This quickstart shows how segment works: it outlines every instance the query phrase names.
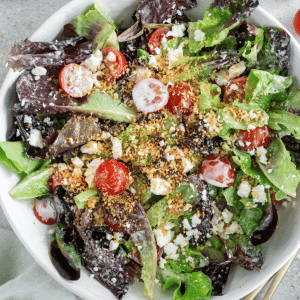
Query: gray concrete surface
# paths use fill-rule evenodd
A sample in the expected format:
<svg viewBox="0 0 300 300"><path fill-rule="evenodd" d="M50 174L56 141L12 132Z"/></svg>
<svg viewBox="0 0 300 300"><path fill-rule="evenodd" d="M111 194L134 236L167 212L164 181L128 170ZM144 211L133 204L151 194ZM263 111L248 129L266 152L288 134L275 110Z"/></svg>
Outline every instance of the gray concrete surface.
<svg viewBox="0 0 300 300"><path fill-rule="evenodd" d="M5 67L5 57L15 42L22 40L32 35L37 28L50 16L62 6L69 2L68 0L0 0L0 88L8 71ZM297 39L300 43L300 39L293 28L293 18L297 10L300 9L300 0L261 0L259 4L284 24ZM300 259L295 259L285 277L280 284L272 299L275 300L300 300ZM0 227L9 229L10 227L0 207ZM262 300L268 287L267 285L255 299Z"/></svg>

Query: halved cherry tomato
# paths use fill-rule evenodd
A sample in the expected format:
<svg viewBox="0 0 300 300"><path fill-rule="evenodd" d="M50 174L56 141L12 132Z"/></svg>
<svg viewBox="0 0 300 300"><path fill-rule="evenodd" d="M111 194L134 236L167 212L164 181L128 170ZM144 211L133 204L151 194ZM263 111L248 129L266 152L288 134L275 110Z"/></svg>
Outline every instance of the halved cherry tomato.
<svg viewBox="0 0 300 300"><path fill-rule="evenodd" d="M157 48L160 49L162 42L163 37L171 30L169 27L161 27L154 31L149 40L148 45L149 50L150 54L155 55L156 53L155 49ZM173 38L172 36L169 36L165 38L168 40L169 40Z"/></svg>
<svg viewBox="0 0 300 300"><path fill-rule="evenodd" d="M230 83L226 86L223 98L223 101L226 103L230 103L234 101L235 100L244 100L245 98L245 86L248 78L246 77L240 77L230 81Z"/></svg>
<svg viewBox="0 0 300 300"><path fill-rule="evenodd" d="M294 18L294 27L297 34L300 35L300 9L299 9L296 14Z"/></svg>
<svg viewBox="0 0 300 300"><path fill-rule="evenodd" d="M128 187L129 183L129 171L126 166L122 163L114 159L110 159L105 161L101 163L96 171L95 178L96 184L103 194L112 195L116 195L121 193Z"/></svg>
<svg viewBox="0 0 300 300"><path fill-rule="evenodd" d="M241 130L239 132L238 138L239 144L240 145L238 145L240 149L246 151L250 151L257 148L261 146L265 147L269 144L271 135L271 131L267 125L266 125L262 127L256 127L255 129Z"/></svg>
<svg viewBox="0 0 300 300"><path fill-rule="evenodd" d="M171 113L176 114L181 113L188 116L192 113L193 108L195 101L195 91L187 84L183 84L179 83L168 87L169 96L169 100L166 106L166 107Z"/></svg>
<svg viewBox="0 0 300 300"><path fill-rule="evenodd" d="M127 62L125 57L122 53L122 52L112 47L107 47L102 50L103 57L103 61L109 71L109 73L112 79L114 79L118 78L124 74L126 70L127 66Z"/></svg>
<svg viewBox="0 0 300 300"><path fill-rule="evenodd" d="M39 221L44 224L49 225L56 223L58 217L58 213L55 207L55 204L52 197L51 196L40 200L36 199L35 200L33 210L34 214Z"/></svg>
<svg viewBox="0 0 300 300"><path fill-rule="evenodd" d="M280 203L284 201L286 200L284 199L280 200L276 200L275 195L276 197L276 192L272 189L274 188L270 188L270 195L274 202L276 203Z"/></svg>
<svg viewBox="0 0 300 300"><path fill-rule="evenodd" d="M158 111L165 107L168 103L169 95L167 87L160 81L156 79L152 78L146 78L139 81L134 87L132 91L132 96L135 104L138 110L144 112L149 113Z"/></svg>
<svg viewBox="0 0 300 300"><path fill-rule="evenodd" d="M70 96L75 98L84 96L88 94L92 90L93 84L92 72L86 67L82 65L74 64L76 63L72 63L67 65L60 71L59 78L59 83L64 92Z"/></svg>
<svg viewBox="0 0 300 300"><path fill-rule="evenodd" d="M215 186L220 187L228 187L232 185L233 184L235 175L234 174L234 168L230 162L226 159L224 157L218 156L210 156L204 160L198 170L199 173L202 174L204 180L208 183Z"/></svg>
<svg viewBox="0 0 300 300"><path fill-rule="evenodd" d="M114 231L118 232L125 233L125 232L124 228L117 223L113 218L112 216L106 213L104 219L106 224Z"/></svg>
<svg viewBox="0 0 300 300"><path fill-rule="evenodd" d="M70 184L69 180L64 178L62 175L63 174L58 173L54 173L52 177L52 191L55 191L57 187L61 185L66 187L70 185Z"/></svg>

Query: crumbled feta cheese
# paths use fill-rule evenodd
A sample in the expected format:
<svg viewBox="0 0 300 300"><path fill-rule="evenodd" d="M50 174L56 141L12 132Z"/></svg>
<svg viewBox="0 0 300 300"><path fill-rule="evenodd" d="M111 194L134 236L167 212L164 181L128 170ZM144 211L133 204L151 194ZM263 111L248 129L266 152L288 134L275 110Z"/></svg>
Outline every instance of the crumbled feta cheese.
<svg viewBox="0 0 300 300"><path fill-rule="evenodd" d="M91 141L86 144L82 146L81 147L80 149L82 153L91 154L97 154L98 152L98 146L97 142Z"/></svg>
<svg viewBox="0 0 300 300"><path fill-rule="evenodd" d="M272 169L268 169L267 172L270 173L274 170Z"/></svg>
<svg viewBox="0 0 300 300"><path fill-rule="evenodd" d="M165 180L161 178L152 178L150 184L150 189L151 193L155 194L156 195L165 195L169 194L169 193L171 189L171 184Z"/></svg>
<svg viewBox="0 0 300 300"><path fill-rule="evenodd" d="M191 230L192 228L188 220L185 218L182 223L185 229L187 230Z"/></svg>
<svg viewBox="0 0 300 300"><path fill-rule="evenodd" d="M133 80L137 82L141 80L146 78L150 78L152 75L152 73L150 69L145 67L140 67L135 71L133 71L131 76L133 79Z"/></svg>
<svg viewBox="0 0 300 300"><path fill-rule="evenodd" d="M183 57L183 52L184 42L182 42L177 49L173 50L173 49L170 50L168 54L169 66L170 69L172 65L172 64Z"/></svg>
<svg viewBox="0 0 300 300"><path fill-rule="evenodd" d="M230 226L226 228L226 234L235 234L233 233L243 234L243 231L240 225L235 221L234 220Z"/></svg>
<svg viewBox="0 0 300 300"><path fill-rule="evenodd" d="M239 145L242 147L246 146L245 145L241 140L238 140Z"/></svg>
<svg viewBox="0 0 300 300"><path fill-rule="evenodd" d="M226 69L222 69L221 71L217 73L216 83L220 86L223 86L227 84L229 80L228 71Z"/></svg>
<svg viewBox="0 0 300 300"><path fill-rule="evenodd" d="M248 181L242 181L240 185L239 186L237 193L237 195L241 197L242 198L247 198L249 196L251 189L251 187Z"/></svg>
<svg viewBox="0 0 300 300"><path fill-rule="evenodd" d="M151 55L150 54L149 59L148 65L155 68L158 67L158 64L156 60L156 56L155 55Z"/></svg>
<svg viewBox="0 0 300 300"><path fill-rule="evenodd" d="M183 173L184 174L188 173L190 171L194 168L194 164L184 157L182 159L182 164L184 168Z"/></svg>
<svg viewBox="0 0 300 300"><path fill-rule="evenodd" d="M198 29L194 31L194 40L197 42L203 41L205 38L205 34L202 30Z"/></svg>
<svg viewBox="0 0 300 300"><path fill-rule="evenodd" d="M191 238L194 236L195 237L200 234L199 233L198 229L192 229L188 231L187 230L187 234L186 232L188 238L190 239Z"/></svg>
<svg viewBox="0 0 300 300"><path fill-rule="evenodd" d="M166 267L164 266L167 262L167 260L163 258L160 258L159 263L160 268L163 269Z"/></svg>
<svg viewBox="0 0 300 300"><path fill-rule="evenodd" d="M115 159L119 159L122 155L123 154L122 147L122 141L116 137L111 137L112 145L113 158Z"/></svg>
<svg viewBox="0 0 300 300"><path fill-rule="evenodd" d="M72 163L75 167L76 168L81 168L84 164L80 158L76 156L76 157L71 158Z"/></svg>
<svg viewBox="0 0 300 300"><path fill-rule="evenodd" d="M89 187L92 188L96 187L95 179L95 175L96 171L99 166L103 161L101 158L99 158L92 160L88 165L87 163L87 168L84 174L85 178L86 183L87 182Z"/></svg>
<svg viewBox="0 0 300 300"><path fill-rule="evenodd" d="M178 25L174 25L172 26L172 30L167 33L166 36L167 37L171 36L172 37L183 37L184 35L184 31L185 33L186 28L184 24L180 24Z"/></svg>
<svg viewBox="0 0 300 300"><path fill-rule="evenodd" d="M248 127L248 129L253 130L257 127L251 124L249 124Z"/></svg>
<svg viewBox="0 0 300 300"><path fill-rule="evenodd" d="M157 46L154 50L157 56L158 55L161 53L161 49L158 47Z"/></svg>
<svg viewBox="0 0 300 300"><path fill-rule="evenodd" d="M24 115L24 123L28 124L32 124L32 120L31 116L27 115Z"/></svg>
<svg viewBox="0 0 300 300"><path fill-rule="evenodd" d="M46 69L43 67L36 67L32 69L31 72L33 75L38 76L46 75L47 73L47 69Z"/></svg>
<svg viewBox="0 0 300 300"><path fill-rule="evenodd" d="M116 60L116 55L112 52L111 51L107 54L106 59L107 60L111 62L115 62Z"/></svg>
<svg viewBox="0 0 300 300"><path fill-rule="evenodd" d="M111 240L110 243L109 247L111 251L112 249L112 251L118 248L119 244L117 241Z"/></svg>
<svg viewBox="0 0 300 300"><path fill-rule="evenodd" d="M256 153L259 158L259 160L261 163L266 165L267 163L267 159L266 155L267 151L263 146L261 146L256 149Z"/></svg>
<svg viewBox="0 0 300 300"><path fill-rule="evenodd" d="M230 90L233 90L234 91L238 90L238 86L235 84L231 84L230 86Z"/></svg>
<svg viewBox="0 0 300 300"><path fill-rule="evenodd" d="M223 219L224 217L224 221L226 224L230 223L231 219L232 219L233 215L228 209L224 209L224 211L222 213Z"/></svg>
<svg viewBox="0 0 300 300"><path fill-rule="evenodd" d="M168 244L172 240L174 236L174 232L170 230L167 230L155 229L153 232L155 236L157 243L157 244L159 247L163 247Z"/></svg>
<svg viewBox="0 0 300 300"><path fill-rule="evenodd" d="M28 139L28 141L31 146L36 147L42 148L44 147L42 139L42 136L40 131L36 129L31 129L30 135Z"/></svg>
<svg viewBox="0 0 300 300"><path fill-rule="evenodd" d="M192 223L192 227L196 227L201 224L201 219L195 214L194 214L191 219Z"/></svg>
<svg viewBox="0 0 300 300"><path fill-rule="evenodd" d="M164 253L168 256L176 255L177 249L178 251L178 246L177 246L173 243L172 242L168 243L168 244L164 246Z"/></svg>
<svg viewBox="0 0 300 300"><path fill-rule="evenodd" d="M102 52L100 50L96 50L91 56L84 61L83 60L82 65L86 66L87 68L93 72L95 72L97 71L99 66L101 65L103 58Z"/></svg>
<svg viewBox="0 0 300 300"><path fill-rule="evenodd" d="M190 256L186 258L186 262L189 263L190 263L194 264L195 262L194 263L194 258Z"/></svg>
<svg viewBox="0 0 300 300"><path fill-rule="evenodd" d="M246 70L246 66L244 61L242 61L240 62L236 64L235 64L229 68L229 79L232 79L238 77Z"/></svg>
<svg viewBox="0 0 300 300"><path fill-rule="evenodd" d="M266 194L264 190L264 186L262 185L257 185L257 186L252 188L252 193L251 193L253 197L253 201L256 203L257 202L264 204L263 205L267 202L267 198Z"/></svg>
<svg viewBox="0 0 300 300"><path fill-rule="evenodd" d="M181 247L182 248L183 248L189 244L189 242L187 238L186 238L181 234L179 234L174 241L174 244Z"/></svg>

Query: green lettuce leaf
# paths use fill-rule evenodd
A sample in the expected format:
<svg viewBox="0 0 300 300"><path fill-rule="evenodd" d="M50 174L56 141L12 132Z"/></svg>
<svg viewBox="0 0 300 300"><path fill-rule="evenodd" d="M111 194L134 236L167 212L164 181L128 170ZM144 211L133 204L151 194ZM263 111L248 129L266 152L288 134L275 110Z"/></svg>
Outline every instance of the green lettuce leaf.
<svg viewBox="0 0 300 300"><path fill-rule="evenodd" d="M262 164L257 158L256 161L257 163L266 177L279 189L283 192L295 198L296 194L296 189L300 181L300 173L292 161L289 153L286 149L284 144L280 138L275 138L267 150L268 164L266 165ZM270 168L273 171L269 172Z"/></svg>
<svg viewBox="0 0 300 300"><path fill-rule="evenodd" d="M172 300L188 300L203 299L207 299L210 297L213 287L210 282L209 278L201 271L189 273L180 274L176 275L170 269L166 277L167 269L164 273L165 277L165 281L162 286L162 290L167 290L175 286L176 289L173 295ZM181 286L183 282L185 286L185 291L183 295L181 292Z"/></svg>
<svg viewBox="0 0 300 300"><path fill-rule="evenodd" d="M240 166L243 172L248 175L255 179L261 184L265 186L269 186L273 188L273 189L276 193L276 200L281 200L285 198L286 194L280 191L280 190L276 185L272 183L260 168L253 166L252 160L251 159L251 155L248 153L243 152L237 149L233 148L232 150L235 155L232 158L235 163Z"/></svg>
<svg viewBox="0 0 300 300"><path fill-rule="evenodd" d="M210 83L202 83L201 81L200 86L200 91L199 102L198 106L200 110L203 110L214 107L217 107L220 101L221 88L218 85Z"/></svg>
<svg viewBox="0 0 300 300"><path fill-rule="evenodd" d="M52 174L54 170L53 168L46 168L48 169L40 170L36 171L28 175L19 183L12 189L9 192L10 195L15 198L19 200L26 199L31 199L36 198L42 196L50 195L50 191L48 185L48 180L49 178Z"/></svg>
<svg viewBox="0 0 300 300"><path fill-rule="evenodd" d="M239 218L239 223L241 226L245 234L249 237L254 230L259 226L260 222L261 219L263 215L263 211L259 208L257 207L253 207L255 208L247 208L243 209Z"/></svg>
<svg viewBox="0 0 300 300"><path fill-rule="evenodd" d="M80 15L76 18L71 21L71 23L75 28L76 33L80 36L84 36L89 40L93 41L94 50L98 49L102 49L106 47L113 47L119 50L119 45L115 31L116 28L111 18L104 10L99 4L94 4L85 15Z"/></svg>
<svg viewBox="0 0 300 300"><path fill-rule="evenodd" d="M87 207L87 201L89 198L98 194L98 191L94 189L90 189L83 192L82 192L74 197L74 200L76 204L79 209L83 209Z"/></svg>
<svg viewBox="0 0 300 300"><path fill-rule="evenodd" d="M247 66L248 67L250 68L254 66L257 62L258 54L262 48L263 44L264 35L264 31L262 29L258 28L258 35L256 35L254 41L252 42L248 40L249 41L246 41L243 47L239 49L238 53L242 56L248 61Z"/></svg>
<svg viewBox="0 0 300 300"><path fill-rule="evenodd" d="M85 114L91 114L97 116L101 118L108 119L116 121L130 123L134 121L138 115L136 111L128 107L124 104L118 99L113 99L109 94L104 94L99 90L95 90L89 97L87 103L81 106L72 106L70 110L77 112L81 112Z"/></svg>
<svg viewBox="0 0 300 300"><path fill-rule="evenodd" d="M293 86L290 90L285 102L282 105L282 109L289 110L287 111L294 112L294 111L299 112L300 110L300 89Z"/></svg>
<svg viewBox="0 0 300 300"><path fill-rule="evenodd" d="M269 122L268 126L272 129L279 131L284 131L288 130L295 138L300 139L300 116L295 115L291 113L287 112L283 110L277 110L275 111L269 112Z"/></svg>
<svg viewBox="0 0 300 300"><path fill-rule="evenodd" d="M0 162L4 163L5 164L12 169L17 173L23 173L27 174L32 172L39 168L43 163L44 161L43 160L35 159L31 159L25 156L23 152L24 152L26 142L20 141L18 142L0 142Z"/></svg>
<svg viewBox="0 0 300 300"><path fill-rule="evenodd" d="M254 106L262 108L264 110L268 110L270 106L271 101L275 98L276 100L277 95L291 86L292 82L292 77L287 77L281 76L274 74L268 73L270 72L260 70L252 69L248 77L245 88L245 99L249 102L249 106Z"/></svg>

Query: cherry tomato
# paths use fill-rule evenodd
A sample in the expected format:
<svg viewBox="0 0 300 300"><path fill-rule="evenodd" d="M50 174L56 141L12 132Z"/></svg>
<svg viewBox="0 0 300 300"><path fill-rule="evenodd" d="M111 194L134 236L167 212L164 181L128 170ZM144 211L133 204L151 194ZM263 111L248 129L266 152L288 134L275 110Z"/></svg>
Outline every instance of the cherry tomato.
<svg viewBox="0 0 300 300"><path fill-rule="evenodd" d="M160 81L156 79L152 78L146 78L139 81L134 87L132 91L132 95L134 103L139 111L149 113L158 111L165 107L168 103L169 95L167 87Z"/></svg>
<svg viewBox="0 0 300 300"><path fill-rule="evenodd" d="M39 221L44 224L49 225L56 223L58 216L58 212L56 211L55 204L52 197L48 197L40 200L36 199L35 200L33 210L34 214Z"/></svg>
<svg viewBox="0 0 300 300"><path fill-rule="evenodd" d="M66 94L70 96L76 98L85 96L92 90L93 84L92 72L86 67L82 65L74 64L76 63L72 63L67 65L60 71L59 78L59 82L60 86Z"/></svg>
<svg viewBox="0 0 300 300"><path fill-rule="evenodd" d="M54 173L52 177L52 191L55 191L57 187L61 185L65 187L69 186L70 184L70 182L66 179L63 178L62 174L58 173Z"/></svg>
<svg viewBox="0 0 300 300"><path fill-rule="evenodd" d="M280 200L276 200L275 195L276 197L276 192L272 189L274 188L270 188L270 195L274 202L276 203L280 203L284 201L285 199Z"/></svg>
<svg viewBox="0 0 300 300"><path fill-rule="evenodd" d="M214 155L209 157L204 160L198 170L199 173L202 174L204 180L208 183L215 186L220 187L228 187L232 185L234 181L234 168L230 162L226 159L223 157Z"/></svg>
<svg viewBox="0 0 300 300"><path fill-rule="evenodd" d="M96 171L95 178L96 183L101 192L108 195L116 195L121 193L128 187L129 183L129 171L125 165L118 161L113 159L105 161L101 163Z"/></svg>
<svg viewBox="0 0 300 300"><path fill-rule="evenodd" d="M156 53L155 49L157 48L160 49L162 42L163 37L171 30L169 27L161 27L154 31L149 40L148 45L149 50L150 54L155 55ZM166 36L166 40L169 40L173 38L172 36L168 36L167 38Z"/></svg>
<svg viewBox="0 0 300 300"><path fill-rule="evenodd" d="M125 233L125 232L124 228L119 225L113 218L113 217L108 214L105 214L104 220L105 218L105 223L114 231L118 232Z"/></svg>
<svg viewBox="0 0 300 300"><path fill-rule="evenodd" d="M166 106L166 107L171 113L176 114L181 113L188 116L192 112L195 101L195 93L193 89L187 84L176 84L173 86L168 87L169 96L169 100Z"/></svg>
<svg viewBox="0 0 300 300"><path fill-rule="evenodd" d="M239 132L238 138L239 144L239 148L242 150L246 151L250 151L259 147L262 146L264 147L268 145L270 140L271 135L271 131L267 125L266 125L262 127L256 127L255 129L241 130Z"/></svg>
<svg viewBox="0 0 300 300"><path fill-rule="evenodd" d="M294 20L294 27L297 34L300 35L300 9L299 9L296 14Z"/></svg>
<svg viewBox="0 0 300 300"><path fill-rule="evenodd" d="M245 86L248 78L246 77L240 77L230 81L230 83L226 86L223 98L223 101L226 103L230 103L234 101L235 100L244 100L245 98Z"/></svg>
<svg viewBox="0 0 300 300"><path fill-rule="evenodd" d="M111 78L114 79L118 78L124 74L126 70L127 66L127 62L125 56L118 50L112 47L107 47L102 50L103 57L103 61L107 68L108 68Z"/></svg>

